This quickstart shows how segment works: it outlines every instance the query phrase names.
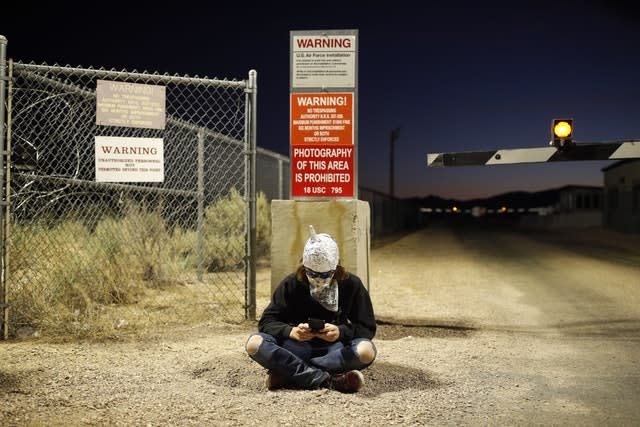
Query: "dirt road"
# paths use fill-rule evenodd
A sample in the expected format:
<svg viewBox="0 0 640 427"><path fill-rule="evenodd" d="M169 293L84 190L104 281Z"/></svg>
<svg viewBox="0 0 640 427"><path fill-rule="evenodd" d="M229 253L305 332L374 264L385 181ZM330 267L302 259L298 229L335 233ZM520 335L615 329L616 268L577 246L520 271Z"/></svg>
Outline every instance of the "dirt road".
<svg viewBox="0 0 640 427"><path fill-rule="evenodd" d="M403 425L637 425L640 421L640 236L626 236L594 229L584 233L539 234L479 229L462 225L453 229L433 226L372 249L370 291L380 324L376 341L380 354L375 364L365 371L366 386L359 394L345 395L329 391L264 391L264 371L243 353L243 344L255 323L239 325L210 324L164 331L141 340L110 343L54 344L38 341L0 343L0 425L215 425L312 426L339 425L362 426ZM267 304L269 270L259 271L259 311Z"/></svg>

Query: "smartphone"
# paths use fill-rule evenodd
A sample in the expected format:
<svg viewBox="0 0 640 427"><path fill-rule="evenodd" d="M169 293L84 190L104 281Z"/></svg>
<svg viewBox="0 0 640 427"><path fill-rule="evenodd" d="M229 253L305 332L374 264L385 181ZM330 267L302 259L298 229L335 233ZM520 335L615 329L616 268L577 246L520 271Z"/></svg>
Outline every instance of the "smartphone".
<svg viewBox="0 0 640 427"><path fill-rule="evenodd" d="M325 324L324 320L320 319L313 318L309 318L308 321L309 326L312 331L316 332L321 330L325 328Z"/></svg>

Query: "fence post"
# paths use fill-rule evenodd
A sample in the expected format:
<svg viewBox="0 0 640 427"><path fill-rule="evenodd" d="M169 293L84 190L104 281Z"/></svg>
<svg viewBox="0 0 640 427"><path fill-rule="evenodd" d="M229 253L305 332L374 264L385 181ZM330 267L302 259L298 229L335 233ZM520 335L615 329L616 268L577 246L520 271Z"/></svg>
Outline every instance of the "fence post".
<svg viewBox="0 0 640 427"><path fill-rule="evenodd" d="M245 162L247 174L246 177L246 195L248 203L247 208L247 259L246 266L247 270L246 305L245 318L251 320L256 320L256 221L256 154L257 140L256 136L257 126L257 74L256 70L250 70L249 75L247 89L247 124L245 127L247 133L245 142L246 152Z"/></svg>
<svg viewBox="0 0 640 427"><path fill-rule="evenodd" d="M5 135L8 130L8 124L6 120L5 101L5 97L8 79L7 74L6 51L7 41L6 37L0 35L0 148L1 152L0 159L0 172L2 175L2 189L9 195L9 190L8 183L6 179L5 166L5 157L8 153L5 142ZM4 193L0 198L2 205L0 211L1 242L0 243L1 248L0 261L1 265L0 278L0 307L2 308L1 329L3 340L8 340L8 298L7 294L8 290L6 256L7 229L4 222L10 220L5 215L8 202L8 198L4 199ZM6 168L10 167L7 163Z"/></svg>
<svg viewBox="0 0 640 427"><path fill-rule="evenodd" d="M197 202L197 250L197 277L199 281L203 281L204 261L204 161L204 133L202 129L200 129L197 134L198 143L197 148Z"/></svg>

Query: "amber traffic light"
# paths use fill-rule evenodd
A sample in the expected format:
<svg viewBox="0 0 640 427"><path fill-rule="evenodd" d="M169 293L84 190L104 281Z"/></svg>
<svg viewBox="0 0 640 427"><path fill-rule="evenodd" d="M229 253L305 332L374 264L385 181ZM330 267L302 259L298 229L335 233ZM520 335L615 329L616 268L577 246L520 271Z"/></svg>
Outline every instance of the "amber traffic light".
<svg viewBox="0 0 640 427"><path fill-rule="evenodd" d="M553 145L559 148L564 147L573 143L572 137L573 135L573 119L553 119L551 129Z"/></svg>

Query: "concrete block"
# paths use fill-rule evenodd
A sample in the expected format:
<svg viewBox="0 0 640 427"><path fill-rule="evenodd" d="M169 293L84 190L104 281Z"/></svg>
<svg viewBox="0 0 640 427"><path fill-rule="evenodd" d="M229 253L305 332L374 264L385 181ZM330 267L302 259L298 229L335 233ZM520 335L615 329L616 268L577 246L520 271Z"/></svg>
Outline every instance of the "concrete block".
<svg viewBox="0 0 640 427"><path fill-rule="evenodd" d="M304 245L309 237L308 226L312 224L317 232L330 234L337 241L340 251L340 263L346 270L359 276L367 288L369 287L370 227L370 210L368 202L352 199L342 200L312 201L288 200L271 200L272 228L271 259L271 290L273 291L284 277L295 270L301 261Z"/></svg>

